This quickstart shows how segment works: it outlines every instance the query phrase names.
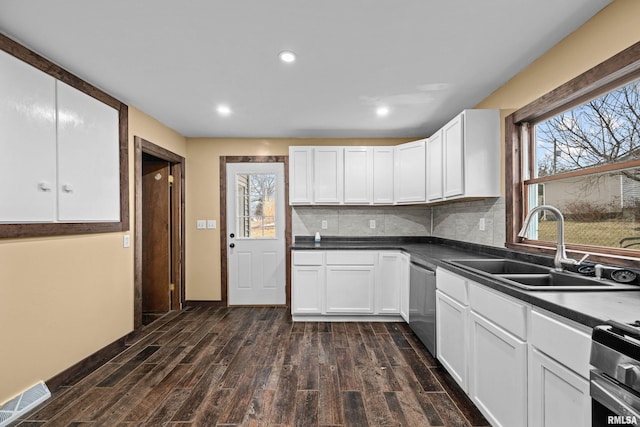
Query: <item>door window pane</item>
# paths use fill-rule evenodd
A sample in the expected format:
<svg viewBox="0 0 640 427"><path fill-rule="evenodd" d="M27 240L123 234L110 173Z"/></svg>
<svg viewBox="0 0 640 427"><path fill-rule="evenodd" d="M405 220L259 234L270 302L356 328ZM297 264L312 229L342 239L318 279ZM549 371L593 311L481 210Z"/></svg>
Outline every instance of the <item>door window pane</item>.
<svg viewBox="0 0 640 427"><path fill-rule="evenodd" d="M239 238L249 238L256 239L276 237L276 214L275 210L276 194L276 174L238 174L236 177L236 183L237 205L236 209L237 215L237 233Z"/></svg>

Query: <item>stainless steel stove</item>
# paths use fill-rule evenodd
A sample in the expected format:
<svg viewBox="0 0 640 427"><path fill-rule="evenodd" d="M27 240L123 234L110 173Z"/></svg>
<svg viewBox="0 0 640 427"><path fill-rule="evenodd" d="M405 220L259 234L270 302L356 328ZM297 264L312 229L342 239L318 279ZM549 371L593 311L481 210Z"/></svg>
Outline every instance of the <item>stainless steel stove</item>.
<svg viewBox="0 0 640 427"><path fill-rule="evenodd" d="M640 426L640 320L630 324L609 321L593 329L590 362L594 368L590 375L590 392L592 399L592 427L611 426Z"/></svg>

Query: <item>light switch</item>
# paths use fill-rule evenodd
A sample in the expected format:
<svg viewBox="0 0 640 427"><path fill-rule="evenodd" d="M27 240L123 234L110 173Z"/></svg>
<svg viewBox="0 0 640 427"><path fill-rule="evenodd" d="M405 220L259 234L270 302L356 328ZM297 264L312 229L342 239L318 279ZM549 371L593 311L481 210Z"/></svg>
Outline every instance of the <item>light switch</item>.
<svg viewBox="0 0 640 427"><path fill-rule="evenodd" d="M210 229L216 229L217 225L217 221L215 220L207 220L207 228Z"/></svg>
<svg viewBox="0 0 640 427"><path fill-rule="evenodd" d="M480 217L478 226L480 231L485 231L485 218L481 218Z"/></svg>
<svg viewBox="0 0 640 427"><path fill-rule="evenodd" d="M206 229L206 220L197 220L197 223L196 228L199 229Z"/></svg>

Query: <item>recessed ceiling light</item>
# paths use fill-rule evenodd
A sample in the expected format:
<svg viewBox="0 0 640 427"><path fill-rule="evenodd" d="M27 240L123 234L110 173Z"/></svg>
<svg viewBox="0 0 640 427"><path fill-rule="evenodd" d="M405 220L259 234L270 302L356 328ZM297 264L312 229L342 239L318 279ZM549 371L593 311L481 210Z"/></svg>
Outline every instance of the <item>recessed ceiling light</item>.
<svg viewBox="0 0 640 427"><path fill-rule="evenodd" d="M281 61L287 63L291 63L295 62L296 58L296 54L290 51L283 51L279 53L279 57Z"/></svg>
<svg viewBox="0 0 640 427"><path fill-rule="evenodd" d="M217 108L217 113L223 116L227 116L231 114L231 110L229 106L225 105L219 105Z"/></svg>
<svg viewBox="0 0 640 427"><path fill-rule="evenodd" d="M386 116L389 114L390 110L388 107L385 106L381 106L376 109L376 114L381 117Z"/></svg>

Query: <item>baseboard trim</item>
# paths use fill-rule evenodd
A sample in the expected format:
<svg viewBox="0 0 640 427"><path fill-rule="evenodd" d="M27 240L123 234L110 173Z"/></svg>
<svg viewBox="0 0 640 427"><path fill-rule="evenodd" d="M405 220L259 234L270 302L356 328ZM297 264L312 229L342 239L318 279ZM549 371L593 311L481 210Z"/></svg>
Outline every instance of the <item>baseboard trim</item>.
<svg viewBox="0 0 640 427"><path fill-rule="evenodd" d="M226 302L222 301L214 301L194 300L187 300L182 303L186 307L225 307L227 306Z"/></svg>
<svg viewBox="0 0 640 427"><path fill-rule="evenodd" d="M126 348L125 342L127 335L111 343L70 367L46 381L47 387L53 392L64 386L72 385L114 357Z"/></svg>

